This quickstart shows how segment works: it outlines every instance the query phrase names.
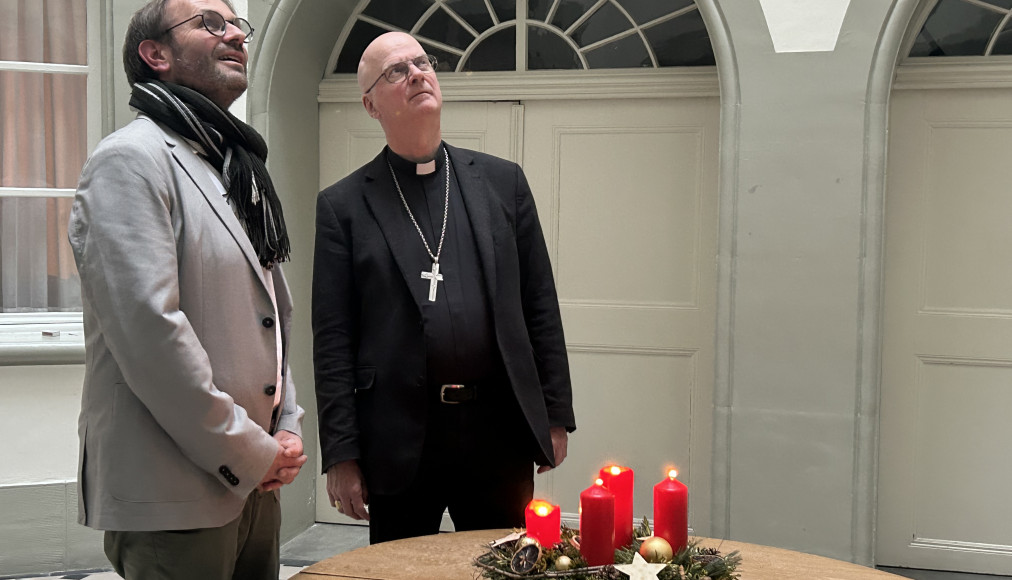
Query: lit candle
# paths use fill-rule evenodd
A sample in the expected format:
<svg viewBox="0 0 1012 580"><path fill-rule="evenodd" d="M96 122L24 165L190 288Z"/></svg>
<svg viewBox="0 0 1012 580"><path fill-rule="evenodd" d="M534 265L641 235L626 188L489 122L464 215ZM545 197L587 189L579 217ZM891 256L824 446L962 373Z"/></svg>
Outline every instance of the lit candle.
<svg viewBox="0 0 1012 580"><path fill-rule="evenodd" d="M579 517L580 543L580 551L589 566L614 564L614 538L615 496L608 490L603 487L602 479L597 479L595 483L580 494Z"/></svg>
<svg viewBox="0 0 1012 580"><path fill-rule="evenodd" d="M632 541L633 519L633 503L634 473L630 468L619 466L609 466L601 469L599 476L605 487L615 495L615 518L614 522L615 530L614 545L615 549L621 548L630 545Z"/></svg>
<svg viewBox="0 0 1012 580"><path fill-rule="evenodd" d="M525 519L527 530L527 537L535 539L543 546L547 548L552 546L560 541L561 512L558 506L543 500L534 499L528 505L525 511Z"/></svg>
<svg viewBox="0 0 1012 580"><path fill-rule="evenodd" d="M654 486L653 490L654 508L654 535L661 537L668 541L675 555L687 545L687 503L688 491L686 486L676 479L678 471L671 469L666 478Z"/></svg>

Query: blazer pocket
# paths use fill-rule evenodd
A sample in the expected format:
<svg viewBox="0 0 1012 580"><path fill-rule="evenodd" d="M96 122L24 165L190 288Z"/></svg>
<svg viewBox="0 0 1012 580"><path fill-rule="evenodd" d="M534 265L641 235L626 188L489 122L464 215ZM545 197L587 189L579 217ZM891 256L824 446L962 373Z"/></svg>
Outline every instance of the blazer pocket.
<svg viewBox="0 0 1012 580"><path fill-rule="evenodd" d="M177 445L158 424L150 413L133 394L126 384L115 385L113 401L113 431L103 440L107 447L103 452L113 459L106 464L108 471L101 475L106 478L109 493L117 500L140 503L188 502L200 500L205 495L208 483L213 481L209 475L184 456Z"/></svg>
<svg viewBox="0 0 1012 580"><path fill-rule="evenodd" d="M368 391L372 389L374 384L376 371L375 367L357 367L354 372L354 389L356 394L364 391Z"/></svg>

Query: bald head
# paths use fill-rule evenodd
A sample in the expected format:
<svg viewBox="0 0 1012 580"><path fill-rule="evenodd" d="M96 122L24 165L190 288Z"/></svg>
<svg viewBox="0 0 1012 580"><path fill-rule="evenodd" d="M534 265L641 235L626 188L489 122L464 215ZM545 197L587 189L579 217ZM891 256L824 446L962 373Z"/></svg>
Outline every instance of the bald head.
<svg viewBox="0 0 1012 580"><path fill-rule="evenodd" d="M378 120L393 151L408 160L430 161L441 143L440 119L442 96L435 71L429 66L424 49L412 36L399 32L390 32L377 37L365 50L361 58L357 76L364 107L370 116ZM402 64L394 83L381 80L381 76L390 66Z"/></svg>
<svg viewBox="0 0 1012 580"><path fill-rule="evenodd" d="M360 61L357 73L357 79L361 91L365 93L390 63L385 62L391 54L404 50L409 50L417 54L425 54L424 50L418 42L411 35L400 32L388 32L378 37L371 42L364 51Z"/></svg>

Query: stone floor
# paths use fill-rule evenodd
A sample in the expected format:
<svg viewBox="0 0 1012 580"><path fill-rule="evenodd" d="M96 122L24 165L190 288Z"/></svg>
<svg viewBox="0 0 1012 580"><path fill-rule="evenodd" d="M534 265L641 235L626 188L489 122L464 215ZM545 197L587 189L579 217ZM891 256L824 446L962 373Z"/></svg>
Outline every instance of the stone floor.
<svg viewBox="0 0 1012 580"><path fill-rule="evenodd" d="M368 545L368 529L363 526L324 524L316 524L284 545L281 550L282 568L279 580L286 580L295 574L304 567L333 555ZM881 567L885 571L916 580L989 580L1008 579L1012 576L999 576ZM62 579L85 580L122 580L118 575L107 570L86 570L84 571L54 573L47 576L0 576L0 580L15 578L22 580L49 580Z"/></svg>

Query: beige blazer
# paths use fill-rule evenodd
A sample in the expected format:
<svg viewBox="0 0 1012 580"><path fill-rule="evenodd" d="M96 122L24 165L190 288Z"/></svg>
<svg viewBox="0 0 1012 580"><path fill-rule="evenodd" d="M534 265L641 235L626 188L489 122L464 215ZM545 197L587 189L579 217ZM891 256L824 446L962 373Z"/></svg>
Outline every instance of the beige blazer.
<svg viewBox="0 0 1012 580"><path fill-rule="evenodd" d="M237 218L215 185L204 164L187 141L143 115L103 140L85 165L67 229L83 285L86 370L79 427L79 521L90 527L108 530L163 530L221 526L239 516L245 499L265 475L274 458L277 445L270 434L281 428L300 435L303 410L297 406L288 365L292 309L290 292L279 266L273 271L278 311L277 318L260 264ZM277 348L275 323L281 326L284 380L277 386ZM272 418L275 389L282 389L280 412Z"/></svg>

